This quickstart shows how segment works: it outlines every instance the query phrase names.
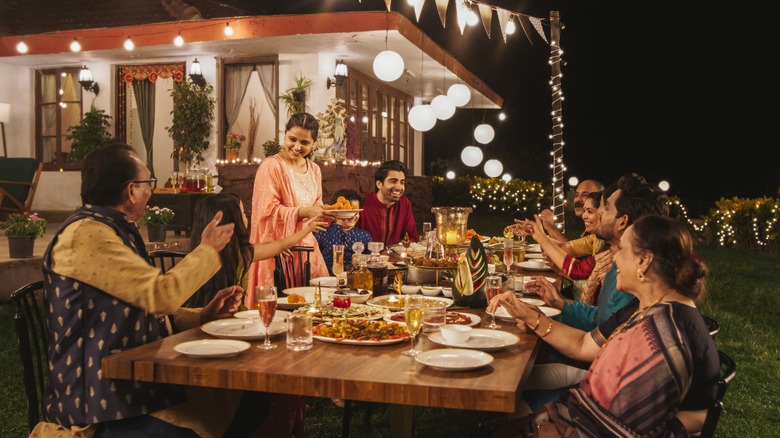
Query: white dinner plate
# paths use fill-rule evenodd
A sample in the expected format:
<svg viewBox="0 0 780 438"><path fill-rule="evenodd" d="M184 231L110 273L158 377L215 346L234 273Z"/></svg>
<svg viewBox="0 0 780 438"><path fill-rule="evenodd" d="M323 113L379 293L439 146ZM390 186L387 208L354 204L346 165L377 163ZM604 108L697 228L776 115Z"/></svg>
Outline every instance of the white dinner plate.
<svg viewBox="0 0 780 438"><path fill-rule="evenodd" d="M180 343L173 347L175 351L191 357L208 358L222 358L235 356L249 348L250 344L246 342L237 340L217 339L204 339Z"/></svg>
<svg viewBox="0 0 780 438"><path fill-rule="evenodd" d="M502 320L506 321L510 321L514 322L515 318L508 313L504 307L499 307L495 313L495 317ZM546 306L537 306L538 310L545 314L545 316L552 317L560 314L562 312L558 309Z"/></svg>
<svg viewBox="0 0 780 438"><path fill-rule="evenodd" d="M542 253L526 253L525 256L526 259L543 259L544 257Z"/></svg>
<svg viewBox="0 0 780 438"><path fill-rule="evenodd" d="M233 317L243 319L258 319L260 318L258 310L255 309L251 310L247 310L234 313ZM291 312L281 310L277 310L274 317L273 321L281 320L284 321Z"/></svg>
<svg viewBox="0 0 780 438"><path fill-rule="evenodd" d="M364 209L350 209L346 210L326 210L328 214L332 215L340 219L347 219L352 218L356 214L362 211Z"/></svg>
<svg viewBox="0 0 780 438"><path fill-rule="evenodd" d="M525 269L536 271L551 271L552 269L549 265L545 265L542 267L536 267L531 265L529 261L525 261L517 264L519 266Z"/></svg>
<svg viewBox="0 0 780 438"><path fill-rule="evenodd" d="M323 277L312 278L310 281L310 286L316 286L319 282L322 287L336 288L338 285L338 281L337 277L333 276Z"/></svg>
<svg viewBox="0 0 780 438"><path fill-rule="evenodd" d="M259 340L264 339L266 330L259 319L248 319L229 318L225 319L217 320L201 325L201 330L210 335L221 338L245 340ZM284 320L273 320L268 329L269 336L285 332L286 330L286 324Z"/></svg>
<svg viewBox="0 0 780 438"><path fill-rule="evenodd" d="M546 304L543 300L539 299L532 298L528 298L522 297L524 298L519 298L519 300L528 304L539 307L540 306L545 306Z"/></svg>
<svg viewBox="0 0 780 438"><path fill-rule="evenodd" d="M293 310L308 304L314 303L314 286L304 286L302 287L298 287L285 289L282 291L284 295L289 295L294 293L303 296L307 303L288 303L288 296L280 296L277 300L277 306L282 309ZM336 291L337 288L321 287L321 298L323 302L325 304L332 300L332 293Z"/></svg>
<svg viewBox="0 0 780 438"><path fill-rule="evenodd" d="M459 324L471 326L476 326L481 322L481 318L477 315L471 313L447 311L447 324ZM404 312L400 311L386 315L383 319L388 322L405 324ZM468 318L469 322L467 324L465 319ZM458 319L454 320L456 316Z"/></svg>
<svg viewBox="0 0 780 438"><path fill-rule="evenodd" d="M526 250L528 254L528 252L539 253L541 252L541 248L539 244L528 244Z"/></svg>
<svg viewBox="0 0 780 438"><path fill-rule="evenodd" d="M470 336L465 342L450 342L444 339L440 332L431 333L428 337L432 342L450 347L473 349L485 351L490 351L508 347L519 343L519 337L512 333L500 330L488 329L472 329Z"/></svg>
<svg viewBox="0 0 780 438"><path fill-rule="evenodd" d="M485 352L465 349L460 349L447 348L443 349L435 349L423 352L416 356L415 360L420 363L435 369L446 371L461 371L477 369L488 365L494 361L493 356Z"/></svg>

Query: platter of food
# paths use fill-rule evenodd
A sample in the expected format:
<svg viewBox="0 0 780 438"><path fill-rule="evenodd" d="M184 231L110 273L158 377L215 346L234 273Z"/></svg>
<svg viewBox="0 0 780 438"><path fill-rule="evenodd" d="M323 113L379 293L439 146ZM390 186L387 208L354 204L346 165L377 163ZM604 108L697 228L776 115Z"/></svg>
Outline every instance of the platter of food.
<svg viewBox="0 0 780 438"><path fill-rule="evenodd" d="M394 295L386 295L378 297L375 297L367 301L367 305L393 310L402 310L405 303L405 297L393 294ZM454 302L452 299L441 297L430 297L424 296L423 301L424 307L434 307L444 305L448 307L452 306Z"/></svg>
<svg viewBox="0 0 780 438"><path fill-rule="evenodd" d="M477 326L482 319L477 315L461 312L447 311L445 324L458 324L472 326ZM399 311L385 316L383 320L390 322L405 323L404 311Z"/></svg>
<svg viewBox="0 0 780 438"><path fill-rule="evenodd" d="M326 321L333 319L352 318L357 318L369 320L380 320L385 316L391 312L388 309L364 304L352 304L347 308L341 308L330 305L324 305L321 311L313 312L313 317L315 320ZM293 313L310 313L311 306L307 304L295 310Z"/></svg>
<svg viewBox="0 0 780 438"><path fill-rule="evenodd" d="M357 319L344 320L340 319L325 323L321 323L312 328L313 338L324 342L368 346L395 344L408 340L410 336L405 326L401 324Z"/></svg>

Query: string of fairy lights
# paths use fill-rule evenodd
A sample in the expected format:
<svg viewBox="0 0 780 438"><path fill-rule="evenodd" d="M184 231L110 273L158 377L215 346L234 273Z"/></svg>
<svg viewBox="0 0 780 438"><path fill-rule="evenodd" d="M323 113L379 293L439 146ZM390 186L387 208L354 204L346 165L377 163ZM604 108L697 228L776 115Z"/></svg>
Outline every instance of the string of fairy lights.
<svg viewBox="0 0 780 438"><path fill-rule="evenodd" d="M551 28L550 57L551 75L550 80L552 108L551 114L552 120L552 132L550 136L552 147L551 155L552 185L553 189L552 198L552 209L556 226L562 231L565 229L565 208L566 196L564 186L564 174L567 169L563 159L564 142L563 137L563 104L564 98L562 86L562 79L563 75L561 71L563 51L559 45L561 27L557 11L552 11L551 16Z"/></svg>

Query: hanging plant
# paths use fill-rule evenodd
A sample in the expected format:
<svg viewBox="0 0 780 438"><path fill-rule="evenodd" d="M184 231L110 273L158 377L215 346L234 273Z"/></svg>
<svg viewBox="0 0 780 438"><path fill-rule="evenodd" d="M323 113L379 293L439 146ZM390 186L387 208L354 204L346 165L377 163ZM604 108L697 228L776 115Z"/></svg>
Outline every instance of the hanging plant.
<svg viewBox="0 0 780 438"><path fill-rule="evenodd" d="M78 124L68 128L68 133L71 133L65 138L72 140L71 151L68 156L68 161L81 161L92 151L116 140L110 133L110 121L112 117L106 114L105 111L97 109L95 106L91 106L90 110L84 114L82 121Z"/></svg>
<svg viewBox="0 0 780 438"><path fill-rule="evenodd" d="M310 89L313 84L312 80L302 75L298 76L294 76L295 86L286 90L280 97L280 99L285 106L288 117L294 114L301 113L306 111L305 98L306 100L306 94Z"/></svg>
<svg viewBox="0 0 780 438"><path fill-rule="evenodd" d="M183 162L200 164L204 160L203 153L210 147L209 138L211 133L215 100L212 96L213 87L209 85L202 87L195 84L189 77L172 88L170 94L174 101L174 105L171 114L173 116L172 125L165 128L174 142L174 150L170 156Z"/></svg>

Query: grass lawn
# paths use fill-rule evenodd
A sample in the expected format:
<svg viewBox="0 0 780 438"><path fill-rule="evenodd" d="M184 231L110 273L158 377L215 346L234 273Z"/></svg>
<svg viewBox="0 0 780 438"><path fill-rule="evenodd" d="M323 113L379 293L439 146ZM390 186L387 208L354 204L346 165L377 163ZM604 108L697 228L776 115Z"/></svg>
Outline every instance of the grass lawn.
<svg viewBox="0 0 780 438"><path fill-rule="evenodd" d="M698 252L710 267L709 296L700 306L703 313L712 317L720 323L721 329L716 339L717 346L734 358L737 364L737 374L726 395L724 412L720 419L717 435L723 437L762 436L775 436L780 428L780 390L780 319L776 316L780 305L780 288L777 281L777 274L780 270L780 256L770 256L746 254L720 248L700 247ZM26 437L26 401L21 383L21 373L13 328L13 309L9 302L0 306L0 437ZM489 436L484 424L497 415L491 413L423 408L415 408L415 420L417 435L427 437L480 437ZM342 411L326 399L310 399L311 408L306 414L306 435L310 437L340 437ZM373 405L370 431L364 427L363 417L365 404L360 403L354 412L351 424L351 435L357 437L389 437L388 417L384 405ZM482 234L498 234L509 221L493 217L479 221L473 218L470 225Z"/></svg>

